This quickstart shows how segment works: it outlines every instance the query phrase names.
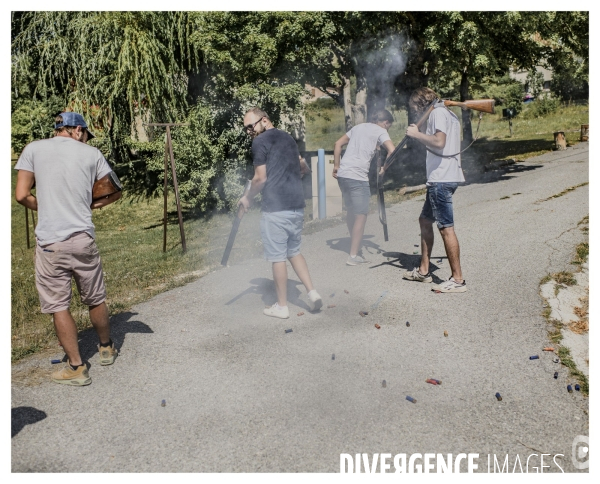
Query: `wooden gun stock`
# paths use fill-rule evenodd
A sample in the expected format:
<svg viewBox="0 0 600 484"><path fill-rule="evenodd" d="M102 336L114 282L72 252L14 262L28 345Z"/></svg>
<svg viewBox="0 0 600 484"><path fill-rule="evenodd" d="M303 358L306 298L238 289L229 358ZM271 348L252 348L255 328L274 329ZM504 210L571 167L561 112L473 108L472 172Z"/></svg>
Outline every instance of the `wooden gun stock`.
<svg viewBox="0 0 600 484"><path fill-rule="evenodd" d="M110 172L110 173L101 178L94 183L93 188L92 197L93 201L109 196L117 192L122 191L122 187L120 182L118 178L114 172Z"/></svg>
<svg viewBox="0 0 600 484"><path fill-rule="evenodd" d="M495 114L495 108L494 110L495 103L495 99L483 99L479 100L469 100L462 102L447 100L442 101L446 107L456 106L462 108L463 110L470 109L490 114Z"/></svg>

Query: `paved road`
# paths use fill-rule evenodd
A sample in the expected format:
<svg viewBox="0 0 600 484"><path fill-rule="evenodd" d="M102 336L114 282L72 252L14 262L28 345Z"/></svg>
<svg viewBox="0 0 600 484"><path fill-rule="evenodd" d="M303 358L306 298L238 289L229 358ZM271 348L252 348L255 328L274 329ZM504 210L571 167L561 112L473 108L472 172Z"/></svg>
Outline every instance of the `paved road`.
<svg viewBox="0 0 600 484"><path fill-rule="evenodd" d="M151 472L339 472L341 453L479 453L479 471L487 471L487 455L525 462L529 454L565 454L557 461L565 471L574 470L570 460L572 439L579 434L588 435L588 401L577 393L567 394L568 372L540 350L548 343L538 283L545 274L568 268L574 246L585 238L576 225L589 211L587 185L546 201L541 201L588 180L588 146L585 142L565 151L550 153L489 176L489 180L460 187L455 196L456 229L461 245L463 268L469 291L463 294L434 294L427 285L401 280L400 273L418 262L414 245L419 243L417 219L424 197L389 207L390 242L384 242L377 216L370 216L366 227L368 266L346 267L347 233L343 224L303 238L303 252L326 307L318 314L309 314L304 291L294 277L289 282L291 319L283 321L263 317L261 308L276 301L268 262L253 260L212 273L188 285L160 295L117 318L113 328L122 355L112 367L100 367L93 349L94 341L87 333L83 339L91 364L92 385L80 389L48 383L49 361L32 358L13 366L12 405L12 472L92 471ZM434 274L446 279L450 271L445 256ZM44 377L40 384L27 384L26 371ZM438 235L433 260L445 255ZM424 383L427 377L444 381L440 387ZM546 456L547 471L561 471ZM539 466L539 457L531 457L529 468ZM416 405L405 400L406 394L418 399ZM370 310L368 317L360 317L359 310ZM493 396L502 393L501 403Z"/></svg>

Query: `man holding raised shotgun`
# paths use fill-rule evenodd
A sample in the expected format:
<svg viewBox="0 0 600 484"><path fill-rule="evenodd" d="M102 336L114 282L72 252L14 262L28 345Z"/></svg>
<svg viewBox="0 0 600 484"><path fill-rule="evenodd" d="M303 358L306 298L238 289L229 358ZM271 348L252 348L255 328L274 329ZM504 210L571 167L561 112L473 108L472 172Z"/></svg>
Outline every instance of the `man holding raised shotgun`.
<svg viewBox="0 0 600 484"><path fill-rule="evenodd" d="M283 319L289 318L289 309L287 303L287 259L307 290L308 304L312 312L322 307L322 299L313 286L305 259L300 252L301 234L303 228L305 203L301 179L302 173L307 167L300 157L296 143L289 134L274 127L266 112L255 106L245 114L243 122L246 133L253 138L252 147L252 154L255 171L249 191L237 202L247 212L255 196L262 191L262 215L260 225L265 257L271 263L278 302L263 310L265 315Z"/></svg>
<svg viewBox="0 0 600 484"><path fill-rule="evenodd" d="M430 259L434 241L433 223L436 222L442 238L451 270L451 277L442 283L434 286L432 290L447 293L465 292L467 288L461 269L459 244L454 228L452 196L460 183L465 181L461 166L460 148L460 138L461 126L457 116L440 102L435 107L429 116L425 133L420 132L416 125L412 124L407 128L406 135L422 143L428 150L426 159L427 181L427 190L426 199L419 220L421 232L421 248L422 256L420 266L404 273L404 279L426 283L432 282L432 277L429 271ZM409 109L419 117L438 96L432 89L421 87L414 91L409 100Z"/></svg>

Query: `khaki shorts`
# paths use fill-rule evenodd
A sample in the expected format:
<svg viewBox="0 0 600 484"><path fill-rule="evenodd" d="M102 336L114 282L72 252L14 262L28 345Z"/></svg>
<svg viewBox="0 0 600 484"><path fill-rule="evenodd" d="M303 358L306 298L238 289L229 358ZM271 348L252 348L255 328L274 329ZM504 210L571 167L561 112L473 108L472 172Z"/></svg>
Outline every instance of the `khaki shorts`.
<svg viewBox="0 0 600 484"><path fill-rule="evenodd" d="M83 304L89 306L97 306L106 300L106 293L100 256L95 240L88 234L83 231L70 236L67 240L43 246L36 244L35 264L36 272L36 285L39 295L41 306L41 312L50 314L69 309L72 294L71 279L74 278Z"/></svg>

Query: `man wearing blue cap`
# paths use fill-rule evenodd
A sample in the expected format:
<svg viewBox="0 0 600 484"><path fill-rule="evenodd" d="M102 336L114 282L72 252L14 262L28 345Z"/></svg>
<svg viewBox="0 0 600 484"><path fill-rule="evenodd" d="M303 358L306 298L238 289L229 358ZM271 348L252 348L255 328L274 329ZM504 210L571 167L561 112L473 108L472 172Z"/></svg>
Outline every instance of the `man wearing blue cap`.
<svg viewBox="0 0 600 484"><path fill-rule="evenodd" d="M57 336L68 358L67 366L51 375L54 382L78 386L89 385L91 381L86 364L82 361L79 350L77 328L69 309L71 298L71 279L74 278L83 304L88 305L90 318L99 338L100 365L109 365L113 363L118 353L110 337L110 328L101 260L95 241L95 234L91 210L105 206L120 198L120 192L93 202L92 191L94 183L112 171L102 153L96 148L86 145L87 141L94 137L80 113L64 112L55 118L55 137L32 142L25 147L15 167L18 172L15 194L17 202L39 213L36 229L36 251L35 255L36 285L40 300L42 313L52 314ZM30 193L35 183L37 195Z"/></svg>

